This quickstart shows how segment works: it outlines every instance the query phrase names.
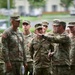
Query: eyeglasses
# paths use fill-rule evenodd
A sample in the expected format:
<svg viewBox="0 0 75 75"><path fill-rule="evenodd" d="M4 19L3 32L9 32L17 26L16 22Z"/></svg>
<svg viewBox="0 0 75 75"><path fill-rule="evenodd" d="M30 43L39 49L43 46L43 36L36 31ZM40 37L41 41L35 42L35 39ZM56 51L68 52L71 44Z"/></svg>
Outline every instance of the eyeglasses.
<svg viewBox="0 0 75 75"><path fill-rule="evenodd" d="M30 24L26 23L23 23L23 25L27 25L26 26Z"/></svg>

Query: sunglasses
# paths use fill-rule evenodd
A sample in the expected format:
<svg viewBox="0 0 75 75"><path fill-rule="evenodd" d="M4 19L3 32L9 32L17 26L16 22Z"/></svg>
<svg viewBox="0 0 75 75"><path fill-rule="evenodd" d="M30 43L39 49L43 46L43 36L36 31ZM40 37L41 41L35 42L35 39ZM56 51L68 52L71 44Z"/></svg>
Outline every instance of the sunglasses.
<svg viewBox="0 0 75 75"><path fill-rule="evenodd" d="M42 30L42 28L38 28L37 30L40 31L38 30Z"/></svg>
<svg viewBox="0 0 75 75"><path fill-rule="evenodd" d="M30 24L26 23L23 23L23 25L27 25L26 26Z"/></svg>
<svg viewBox="0 0 75 75"><path fill-rule="evenodd" d="M43 25L46 29L48 26L44 25Z"/></svg>
<svg viewBox="0 0 75 75"><path fill-rule="evenodd" d="M69 26L69 28L73 28L75 26Z"/></svg>

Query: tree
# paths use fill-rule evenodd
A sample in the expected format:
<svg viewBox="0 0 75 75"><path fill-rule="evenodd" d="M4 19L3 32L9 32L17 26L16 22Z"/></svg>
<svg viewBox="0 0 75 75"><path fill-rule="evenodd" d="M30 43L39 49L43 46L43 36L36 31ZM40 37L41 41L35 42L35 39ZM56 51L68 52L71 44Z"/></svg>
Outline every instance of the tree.
<svg viewBox="0 0 75 75"><path fill-rule="evenodd" d="M61 1L60 5L65 8L66 11L68 11L69 6L72 4L73 0L61 0Z"/></svg>
<svg viewBox="0 0 75 75"><path fill-rule="evenodd" d="M0 0L0 8L6 8L7 10L7 0ZM13 0L10 0L10 8L13 8L14 6Z"/></svg>
<svg viewBox="0 0 75 75"><path fill-rule="evenodd" d="M47 0L28 0L31 6L35 7L39 7L37 8L44 6L46 1Z"/></svg>

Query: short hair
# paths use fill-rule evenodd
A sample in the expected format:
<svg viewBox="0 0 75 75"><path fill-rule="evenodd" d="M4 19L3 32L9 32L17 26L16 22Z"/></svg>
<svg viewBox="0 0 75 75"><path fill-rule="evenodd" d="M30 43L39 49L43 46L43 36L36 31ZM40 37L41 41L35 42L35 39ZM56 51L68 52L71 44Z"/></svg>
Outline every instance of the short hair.
<svg viewBox="0 0 75 75"><path fill-rule="evenodd" d="M59 25L62 25L65 30L66 27L66 22L62 21L60 21Z"/></svg>

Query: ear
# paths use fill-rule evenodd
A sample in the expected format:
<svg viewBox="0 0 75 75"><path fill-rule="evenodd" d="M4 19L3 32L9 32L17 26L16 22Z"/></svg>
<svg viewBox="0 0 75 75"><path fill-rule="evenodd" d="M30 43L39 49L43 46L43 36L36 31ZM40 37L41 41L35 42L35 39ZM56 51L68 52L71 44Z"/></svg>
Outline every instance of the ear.
<svg viewBox="0 0 75 75"><path fill-rule="evenodd" d="M11 24L14 24L14 20L11 20Z"/></svg>

